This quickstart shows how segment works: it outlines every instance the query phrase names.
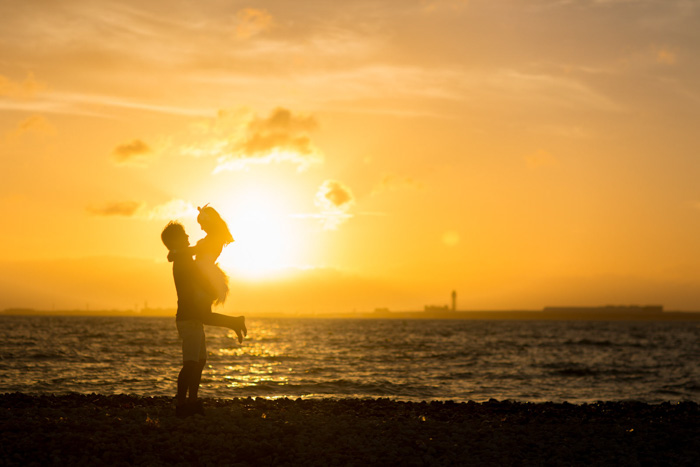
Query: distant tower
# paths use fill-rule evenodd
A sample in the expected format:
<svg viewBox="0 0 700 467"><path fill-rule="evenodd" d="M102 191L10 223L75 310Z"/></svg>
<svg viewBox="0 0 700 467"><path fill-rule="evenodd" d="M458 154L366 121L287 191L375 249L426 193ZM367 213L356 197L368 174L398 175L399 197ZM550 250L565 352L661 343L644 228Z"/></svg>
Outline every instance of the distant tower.
<svg viewBox="0 0 700 467"><path fill-rule="evenodd" d="M451 294L452 302L452 310L453 312L456 311L456 299L457 295L456 291L453 290Z"/></svg>

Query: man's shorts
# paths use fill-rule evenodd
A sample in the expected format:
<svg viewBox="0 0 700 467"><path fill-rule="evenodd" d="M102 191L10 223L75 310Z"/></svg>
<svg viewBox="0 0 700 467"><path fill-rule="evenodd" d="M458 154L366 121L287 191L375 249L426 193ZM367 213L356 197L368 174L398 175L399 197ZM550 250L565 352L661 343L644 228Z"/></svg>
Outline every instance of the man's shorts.
<svg viewBox="0 0 700 467"><path fill-rule="evenodd" d="M195 320L176 320L179 335L182 340L183 361L193 361L197 362L206 360L207 352L206 348L204 328L202 322Z"/></svg>

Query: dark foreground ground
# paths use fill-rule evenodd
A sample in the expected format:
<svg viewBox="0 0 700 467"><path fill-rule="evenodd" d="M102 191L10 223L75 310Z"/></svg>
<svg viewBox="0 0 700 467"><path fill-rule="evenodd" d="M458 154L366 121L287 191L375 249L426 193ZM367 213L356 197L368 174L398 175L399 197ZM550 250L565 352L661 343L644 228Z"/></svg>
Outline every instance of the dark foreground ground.
<svg viewBox="0 0 700 467"><path fill-rule="evenodd" d="M696 403L650 405L634 402L601 403L585 405L498 402L476 403L406 403L387 400L323 400L205 399L206 417L175 418L171 398L91 395L35 396L20 394L0 394L0 465L300 465L304 466L353 465L700 465L700 409Z"/></svg>

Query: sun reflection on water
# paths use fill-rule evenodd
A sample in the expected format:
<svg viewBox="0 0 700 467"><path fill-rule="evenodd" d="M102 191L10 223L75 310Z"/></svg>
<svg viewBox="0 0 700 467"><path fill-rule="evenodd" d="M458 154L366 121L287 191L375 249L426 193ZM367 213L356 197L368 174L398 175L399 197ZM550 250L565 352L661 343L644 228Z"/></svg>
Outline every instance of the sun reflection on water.
<svg viewBox="0 0 700 467"><path fill-rule="evenodd" d="M278 333L278 323L256 323L255 332L250 334L240 346L235 341L235 334L231 331L223 333L212 330L213 341L217 344L216 350L211 352L212 356L218 360L234 360L236 363L230 363L223 366L210 364L209 379L214 386L220 385L237 390L245 389L252 392L257 388L273 386L278 392L290 383L290 374L294 373L294 369L284 363L294 351L292 344L283 342ZM273 398L292 396L287 394L273 396Z"/></svg>

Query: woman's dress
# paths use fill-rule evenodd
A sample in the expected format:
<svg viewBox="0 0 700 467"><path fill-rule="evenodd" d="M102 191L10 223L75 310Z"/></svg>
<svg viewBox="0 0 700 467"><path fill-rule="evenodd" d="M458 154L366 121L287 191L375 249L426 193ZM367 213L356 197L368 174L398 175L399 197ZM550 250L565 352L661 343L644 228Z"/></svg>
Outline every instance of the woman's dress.
<svg viewBox="0 0 700 467"><path fill-rule="evenodd" d="M197 264L210 286L206 292L208 298L216 305L223 304L229 292L228 277L225 272L221 269L216 261L221 253L224 244L207 236L198 241L194 248L194 252L196 257L195 262Z"/></svg>

